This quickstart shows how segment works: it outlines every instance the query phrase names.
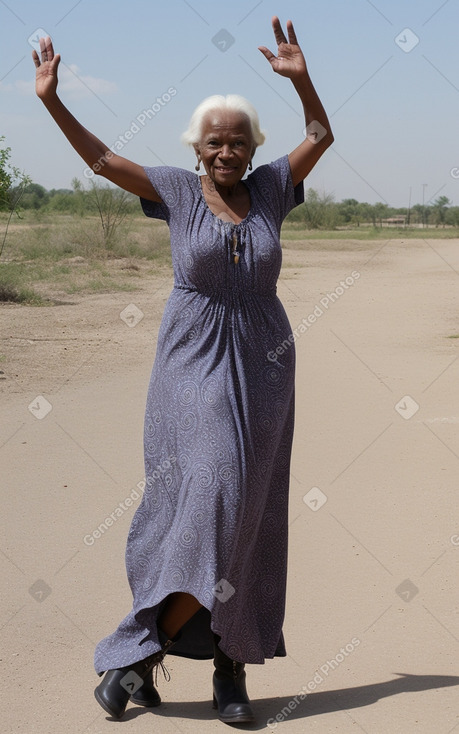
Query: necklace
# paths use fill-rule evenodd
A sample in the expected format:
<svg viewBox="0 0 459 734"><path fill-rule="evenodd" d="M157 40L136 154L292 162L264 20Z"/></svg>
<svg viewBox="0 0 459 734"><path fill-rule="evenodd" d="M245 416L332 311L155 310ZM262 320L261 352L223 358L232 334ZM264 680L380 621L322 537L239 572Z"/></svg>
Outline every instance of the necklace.
<svg viewBox="0 0 459 734"><path fill-rule="evenodd" d="M231 238L231 256L232 254L234 264L236 265L239 263L240 255L241 254L238 250L238 241L237 232L234 228ZM207 177L203 180L209 192L216 193L216 188L214 182Z"/></svg>
<svg viewBox="0 0 459 734"><path fill-rule="evenodd" d="M232 240L232 249L231 253L233 257L233 261L235 265L237 265L239 261L240 254L237 249L238 244L236 231L233 231Z"/></svg>

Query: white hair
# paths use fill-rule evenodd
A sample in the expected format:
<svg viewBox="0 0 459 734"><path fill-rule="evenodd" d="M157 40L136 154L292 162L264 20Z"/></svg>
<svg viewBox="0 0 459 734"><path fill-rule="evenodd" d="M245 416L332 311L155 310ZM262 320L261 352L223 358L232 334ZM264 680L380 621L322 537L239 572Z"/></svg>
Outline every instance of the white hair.
<svg viewBox="0 0 459 734"><path fill-rule="evenodd" d="M250 123L253 142L255 147L263 144L265 140L265 135L260 128L258 115L254 106L246 99L240 95L231 94L227 95L212 95L203 100L195 109L192 115L187 129L181 136L181 140L184 144L193 146L201 141L202 133L202 126L204 117L209 111L224 110L228 110L241 113L247 116Z"/></svg>

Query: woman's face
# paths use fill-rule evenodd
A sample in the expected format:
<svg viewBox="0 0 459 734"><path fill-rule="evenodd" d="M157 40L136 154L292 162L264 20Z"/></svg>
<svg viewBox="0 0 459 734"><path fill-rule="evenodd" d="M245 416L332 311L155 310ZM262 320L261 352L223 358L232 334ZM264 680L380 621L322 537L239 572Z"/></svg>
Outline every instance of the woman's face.
<svg viewBox="0 0 459 734"><path fill-rule="evenodd" d="M195 147L196 153L200 155L207 174L213 182L221 186L232 187L241 180L253 155L255 147L253 142L249 118L243 113L223 109L208 112L203 120L200 142Z"/></svg>

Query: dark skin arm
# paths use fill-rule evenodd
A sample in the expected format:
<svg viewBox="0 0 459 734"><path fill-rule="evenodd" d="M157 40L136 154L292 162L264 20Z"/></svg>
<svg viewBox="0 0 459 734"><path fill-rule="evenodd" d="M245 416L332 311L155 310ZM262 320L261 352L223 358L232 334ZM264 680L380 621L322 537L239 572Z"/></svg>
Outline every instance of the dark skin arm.
<svg viewBox="0 0 459 734"><path fill-rule="evenodd" d="M98 173L122 188L138 196L161 203L161 198L150 182L142 166L111 152L105 144L89 131L83 127L63 104L57 94L58 78L57 71L61 56L54 53L52 40L48 37L40 40L40 58L35 49L32 54L36 69L36 92L70 143L90 168L99 166ZM327 116L309 76L303 54L298 44L292 22L287 20L288 41L283 31L279 19L275 16L272 23L278 50L277 58L267 47L259 47L276 73L291 79L303 103L306 127L314 123L319 123L300 145L289 154L289 160L294 186L305 178L332 142L333 137Z"/></svg>
<svg viewBox="0 0 459 734"><path fill-rule="evenodd" d="M62 103L57 94L58 78L57 71L60 60L60 55L54 53L53 45L51 40L48 36L46 39L40 38L40 50L41 60L35 49L32 54L36 69L36 93L71 144L76 151L90 168L96 166L95 171L123 189L143 198L158 202L163 201L150 182L142 166L111 152L105 144L89 131L81 125L78 121Z"/></svg>
<svg viewBox="0 0 459 734"><path fill-rule="evenodd" d="M298 43L292 22L288 20L286 25L288 36L288 41L283 31L278 16L273 16L272 24L277 47L277 56L264 46L258 48L270 63L275 72L291 80L302 102L305 116L305 123L307 130L307 138L288 155L294 186L304 180L328 147L332 144L334 139L326 113L309 76L304 56Z"/></svg>

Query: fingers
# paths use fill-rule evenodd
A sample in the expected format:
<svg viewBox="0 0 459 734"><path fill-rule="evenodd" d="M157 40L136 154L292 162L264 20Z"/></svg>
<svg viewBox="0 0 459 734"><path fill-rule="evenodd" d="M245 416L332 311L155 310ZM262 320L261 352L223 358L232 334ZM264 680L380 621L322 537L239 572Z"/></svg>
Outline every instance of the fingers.
<svg viewBox="0 0 459 734"><path fill-rule="evenodd" d="M39 39L39 43L41 58L42 61L46 60L45 55L46 57L46 49L45 38L41 37Z"/></svg>
<svg viewBox="0 0 459 734"><path fill-rule="evenodd" d="M48 35L46 38L40 37L39 42L41 57L41 62L52 61L54 57L54 51L52 42L50 37ZM37 59L39 58L37 53ZM35 62L35 56L34 59Z"/></svg>
<svg viewBox="0 0 459 734"><path fill-rule="evenodd" d="M50 36L46 37L46 47L48 58L49 61L53 59L55 54L54 55L54 50L52 41L50 37L48 37Z"/></svg>
<svg viewBox="0 0 459 734"><path fill-rule="evenodd" d="M288 36L288 42L283 30L279 19L276 15L272 19L272 25L275 37L276 42L278 46L283 43L289 43L293 45L298 45L296 34L294 30L293 24L291 20L287 20L286 24Z"/></svg>
<svg viewBox="0 0 459 734"><path fill-rule="evenodd" d="M266 47L262 46L259 47L259 49L268 61L270 61L274 58L276 58L274 54Z"/></svg>
<svg viewBox="0 0 459 734"><path fill-rule="evenodd" d="M39 44L41 59L35 48L32 52L32 57L36 68L39 68L42 63L50 62L52 68L57 68L60 62L60 54L55 54L51 38L48 35L46 38L40 37L39 40Z"/></svg>
<svg viewBox="0 0 459 734"><path fill-rule="evenodd" d="M278 46L282 43L287 43L287 40L282 29L279 19L276 15L272 19L272 25L276 42Z"/></svg>
<svg viewBox="0 0 459 734"><path fill-rule="evenodd" d="M287 20L287 30L290 44L299 45L297 39L294 29L293 24L291 20Z"/></svg>

